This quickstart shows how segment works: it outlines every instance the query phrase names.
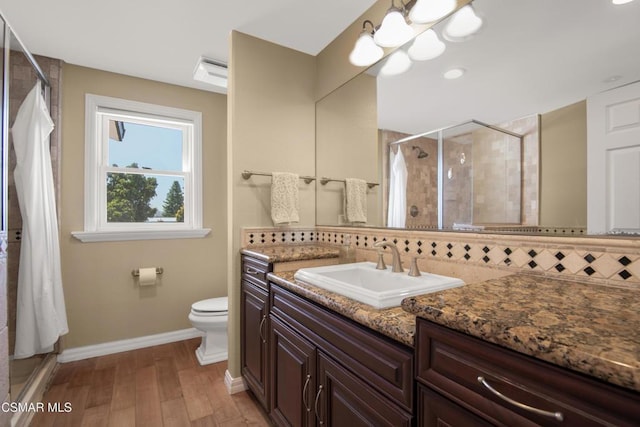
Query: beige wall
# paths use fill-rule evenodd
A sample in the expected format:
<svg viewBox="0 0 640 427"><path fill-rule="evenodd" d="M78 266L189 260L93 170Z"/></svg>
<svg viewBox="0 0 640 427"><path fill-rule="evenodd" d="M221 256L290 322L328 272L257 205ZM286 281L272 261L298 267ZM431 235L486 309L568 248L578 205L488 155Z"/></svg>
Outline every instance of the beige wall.
<svg viewBox="0 0 640 427"><path fill-rule="evenodd" d="M227 295L226 273L226 211L223 206L226 198L226 96L65 64L63 69L62 140L61 246L63 281L70 333L63 340L64 348L70 348L178 330L191 327L187 317L192 303L200 299ZM73 231L83 230L84 192L83 184L84 158L85 93L108 96L198 111L203 113L203 226L213 230L209 235L201 239L156 240L95 243L81 243L69 234ZM131 269L154 265L164 268L161 285L151 288L137 288L131 275Z"/></svg>
<svg viewBox="0 0 640 427"><path fill-rule="evenodd" d="M541 173L540 220L541 225L560 227L586 227L587 223L587 179L586 146L587 141L586 128L586 100L541 115L541 138L540 169Z"/></svg>
<svg viewBox="0 0 640 427"><path fill-rule="evenodd" d="M276 45L235 31L231 34L228 119L228 138L229 232L231 236L228 267L230 308L229 317L229 372L234 377L240 377L239 307L240 285L240 228L247 226L273 225L270 215L270 181L269 177L255 176L246 181L240 176L244 169L265 172L280 171L293 172L302 175L315 175L315 57ZM315 225L315 186L300 180L300 225Z"/></svg>
<svg viewBox="0 0 640 427"><path fill-rule="evenodd" d="M317 176L343 180L347 178L357 178L376 183L380 183L380 160L378 156L378 142L376 95L376 78L367 74L362 74L350 81L316 104L316 154ZM330 182L325 185L317 184L317 224L326 225L335 225L344 223L344 218L338 219L344 216L344 184L337 182ZM381 203L382 187L378 186L367 190L367 226L382 226Z"/></svg>

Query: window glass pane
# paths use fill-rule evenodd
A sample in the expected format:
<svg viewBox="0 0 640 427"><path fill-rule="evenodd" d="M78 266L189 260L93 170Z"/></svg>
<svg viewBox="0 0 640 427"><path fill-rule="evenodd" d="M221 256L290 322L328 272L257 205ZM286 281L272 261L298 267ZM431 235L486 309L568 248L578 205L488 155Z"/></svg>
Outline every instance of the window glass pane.
<svg viewBox="0 0 640 427"><path fill-rule="evenodd" d="M116 173L107 173L107 223L116 223L121 222L130 223L161 222L184 222L184 177L179 177L148 174Z"/></svg>
<svg viewBox="0 0 640 427"><path fill-rule="evenodd" d="M182 130L121 121L109 120L109 149L108 166L128 167L134 164L141 168L163 170L182 171L182 151L183 139Z"/></svg>

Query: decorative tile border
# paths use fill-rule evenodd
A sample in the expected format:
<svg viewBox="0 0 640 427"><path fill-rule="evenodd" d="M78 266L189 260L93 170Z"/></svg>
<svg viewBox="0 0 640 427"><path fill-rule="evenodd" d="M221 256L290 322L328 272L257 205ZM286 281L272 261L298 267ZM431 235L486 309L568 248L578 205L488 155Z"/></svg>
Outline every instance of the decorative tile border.
<svg viewBox="0 0 640 427"><path fill-rule="evenodd" d="M288 244L312 244L318 242L317 236L318 234L315 227L297 228L285 227L287 228L279 227L254 227L252 228L243 228L241 234L242 247L247 248Z"/></svg>
<svg viewBox="0 0 640 427"><path fill-rule="evenodd" d="M342 227L308 227L304 228L249 228L242 230L243 247L252 247L270 245L315 243L333 245L343 245L349 235L351 246L357 249L374 251L373 245L379 240L389 240L395 242L402 254L427 259L541 275L619 287L640 288L640 240L631 238L579 237L574 238L550 236L497 235L470 233Z"/></svg>

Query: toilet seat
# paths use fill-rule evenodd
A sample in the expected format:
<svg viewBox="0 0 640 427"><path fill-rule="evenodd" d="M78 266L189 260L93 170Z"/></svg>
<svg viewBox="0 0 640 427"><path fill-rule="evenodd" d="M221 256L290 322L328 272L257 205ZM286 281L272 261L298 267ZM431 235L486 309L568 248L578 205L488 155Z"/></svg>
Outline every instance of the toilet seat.
<svg viewBox="0 0 640 427"><path fill-rule="evenodd" d="M201 316L226 316L228 313L228 297L219 297L199 301L192 304L191 308L191 312L196 315Z"/></svg>

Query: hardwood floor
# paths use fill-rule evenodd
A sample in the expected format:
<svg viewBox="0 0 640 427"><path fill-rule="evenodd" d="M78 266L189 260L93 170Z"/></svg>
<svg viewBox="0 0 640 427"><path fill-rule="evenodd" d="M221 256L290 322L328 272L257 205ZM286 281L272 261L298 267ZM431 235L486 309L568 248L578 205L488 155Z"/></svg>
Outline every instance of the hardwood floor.
<svg viewBox="0 0 640 427"><path fill-rule="evenodd" d="M199 366L194 353L200 342L200 338L89 359L60 365L44 398L44 404L47 408L49 402L59 404L61 412L37 412L30 425L34 427L83 426L127 427L132 426L166 427L215 426L271 426L268 418L262 409L247 392L229 395L224 384L226 361L206 366ZM72 410L64 413L65 404Z"/></svg>

